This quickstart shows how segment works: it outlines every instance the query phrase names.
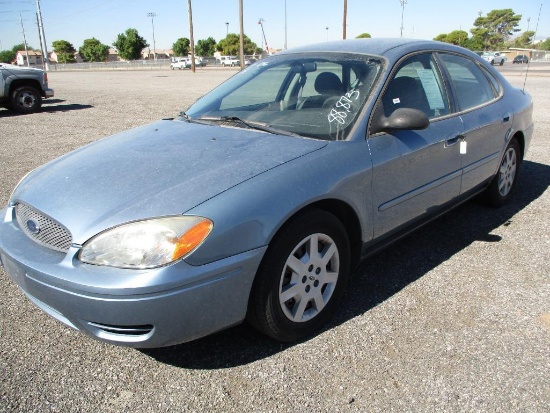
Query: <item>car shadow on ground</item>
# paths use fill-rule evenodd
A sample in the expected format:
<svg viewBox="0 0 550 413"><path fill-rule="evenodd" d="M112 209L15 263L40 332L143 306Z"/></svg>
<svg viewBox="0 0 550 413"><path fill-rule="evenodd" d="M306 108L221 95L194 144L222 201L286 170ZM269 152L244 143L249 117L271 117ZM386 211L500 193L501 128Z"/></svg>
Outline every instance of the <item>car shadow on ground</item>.
<svg viewBox="0 0 550 413"><path fill-rule="evenodd" d="M54 100L50 100L43 102L43 106L41 108L37 113L50 113L65 112L93 108L93 105L71 104L58 104L66 101L59 99ZM35 113L26 114L22 114L9 110L0 110L0 118L7 117L12 117L21 116L32 115Z"/></svg>
<svg viewBox="0 0 550 413"><path fill-rule="evenodd" d="M512 225L516 214L542 195L550 185L550 166L525 160L522 165L520 184L512 202L506 206L496 209L485 207L474 200L463 205L392 245L383 251L361 263L353 274L346 294L337 312L330 323L318 334L344 323L372 309L476 241L489 242L499 242L501 237L491 233L495 229L503 225ZM245 323L240 325L192 342L166 348L141 350L141 352L165 364L188 369L220 369L244 365L270 356L297 344L281 344L261 334Z"/></svg>

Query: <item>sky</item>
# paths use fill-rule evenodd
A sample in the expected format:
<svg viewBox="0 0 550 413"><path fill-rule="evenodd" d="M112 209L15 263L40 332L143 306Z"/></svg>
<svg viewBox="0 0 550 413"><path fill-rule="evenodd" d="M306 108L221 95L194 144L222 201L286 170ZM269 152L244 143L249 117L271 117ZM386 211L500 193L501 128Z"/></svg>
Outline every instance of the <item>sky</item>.
<svg viewBox="0 0 550 413"><path fill-rule="evenodd" d="M48 50L52 50L51 43L56 40L67 40L77 49L82 45L84 40L93 37L108 45L112 45L118 34L134 27L145 40L158 50L172 48L173 43L180 37L189 37L188 0L40 0L40 4ZM403 37L426 39L432 39L440 34L462 29L469 32L480 12L483 16L491 10L509 8L522 17L519 27L522 31L535 29L538 23L537 38L550 37L550 4L543 5L539 19L541 0L463 0L453 1L407 0L403 8L401 0L347 0L347 38L353 38L366 31L373 37L401 37L401 18L403 14ZM283 49L285 45L289 48L309 44L341 39L343 30L343 0L243 0L243 24L245 34L260 47L265 46L266 40L270 48ZM192 0L193 25L195 42L211 36L217 41L225 37L227 33L239 33L239 0ZM36 0L0 0L0 50L7 50L23 42L23 32L19 16L21 14L28 46L40 48L36 19ZM265 40L258 22L262 18ZM148 13L156 13L156 18L148 17Z"/></svg>

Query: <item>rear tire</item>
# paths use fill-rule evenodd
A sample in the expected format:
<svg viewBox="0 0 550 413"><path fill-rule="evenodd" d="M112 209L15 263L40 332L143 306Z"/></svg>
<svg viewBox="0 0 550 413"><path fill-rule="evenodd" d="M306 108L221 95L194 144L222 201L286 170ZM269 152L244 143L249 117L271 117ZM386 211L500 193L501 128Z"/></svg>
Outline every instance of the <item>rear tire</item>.
<svg viewBox="0 0 550 413"><path fill-rule="evenodd" d="M258 330L278 340L285 342L294 341L308 336L327 322L335 310L345 290L350 270L350 250L348 237L343 225L334 215L322 210L314 209L299 215L287 223L272 241L260 266L250 296L247 319Z"/></svg>
<svg viewBox="0 0 550 413"><path fill-rule="evenodd" d="M42 98L38 90L32 87L28 86L23 86L16 89L12 92L11 98L9 104L10 108L17 112L24 114L32 113L38 111L42 104Z"/></svg>
<svg viewBox="0 0 550 413"><path fill-rule="evenodd" d="M512 138L507 147L497 173L484 194L484 199L489 206L499 207L507 203L512 197L516 189L520 166L522 161L520 147L516 138Z"/></svg>

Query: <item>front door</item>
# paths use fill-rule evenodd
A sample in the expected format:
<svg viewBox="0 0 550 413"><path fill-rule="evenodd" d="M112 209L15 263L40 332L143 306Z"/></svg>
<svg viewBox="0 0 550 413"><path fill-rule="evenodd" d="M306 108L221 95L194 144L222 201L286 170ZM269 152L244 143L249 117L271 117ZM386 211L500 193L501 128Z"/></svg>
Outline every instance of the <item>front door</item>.
<svg viewBox="0 0 550 413"><path fill-rule="evenodd" d="M402 107L414 108L423 111L430 120L430 125L425 130L403 130L377 134L368 138L373 161L373 192L375 222L374 231L375 238L397 229L410 221L432 212L459 195L461 182L460 138L463 132L463 124L458 116L446 117L450 112L449 99L433 56L429 53L411 56L402 62L385 89L378 105L382 105L386 118L396 109Z"/></svg>

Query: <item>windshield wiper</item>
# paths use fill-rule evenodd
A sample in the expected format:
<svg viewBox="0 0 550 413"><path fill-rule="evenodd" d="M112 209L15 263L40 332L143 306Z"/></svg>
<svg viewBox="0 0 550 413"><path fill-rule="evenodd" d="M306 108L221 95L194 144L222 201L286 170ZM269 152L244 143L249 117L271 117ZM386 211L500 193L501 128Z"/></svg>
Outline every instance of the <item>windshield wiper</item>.
<svg viewBox="0 0 550 413"><path fill-rule="evenodd" d="M199 120L221 122L226 122L234 124L239 124L246 127L250 129L258 130L274 134L299 137L300 135L284 130L274 128L264 123L248 121L243 119L236 116L225 116L217 117L203 116L197 119Z"/></svg>

